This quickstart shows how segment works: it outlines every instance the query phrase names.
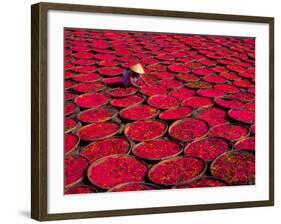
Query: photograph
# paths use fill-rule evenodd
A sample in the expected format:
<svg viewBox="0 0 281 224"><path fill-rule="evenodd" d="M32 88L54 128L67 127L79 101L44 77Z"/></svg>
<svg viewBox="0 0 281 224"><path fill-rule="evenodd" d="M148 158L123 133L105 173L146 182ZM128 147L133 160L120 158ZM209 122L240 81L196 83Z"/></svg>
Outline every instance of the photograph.
<svg viewBox="0 0 281 224"><path fill-rule="evenodd" d="M64 156L64 195L155 190L170 190L217 187L213 189L246 185L255 185L255 74L256 38L251 36L228 36L185 33L149 32L126 30L92 29L65 27L63 40L64 46L64 144L63 152Z"/></svg>
<svg viewBox="0 0 281 224"><path fill-rule="evenodd" d="M270 206L274 205L274 17L213 13L207 10L200 12L90 5L47 3L32 4L31 81L31 125L32 129L31 166L31 217L39 221L141 215Z"/></svg>

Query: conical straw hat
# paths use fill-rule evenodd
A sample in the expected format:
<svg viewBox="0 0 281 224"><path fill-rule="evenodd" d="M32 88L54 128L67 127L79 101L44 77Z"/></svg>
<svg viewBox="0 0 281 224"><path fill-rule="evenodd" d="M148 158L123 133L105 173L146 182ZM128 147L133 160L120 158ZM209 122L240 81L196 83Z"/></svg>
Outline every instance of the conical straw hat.
<svg viewBox="0 0 281 224"><path fill-rule="evenodd" d="M139 74L144 74L145 72L141 64L139 63L136 64L131 66L130 69L135 72Z"/></svg>

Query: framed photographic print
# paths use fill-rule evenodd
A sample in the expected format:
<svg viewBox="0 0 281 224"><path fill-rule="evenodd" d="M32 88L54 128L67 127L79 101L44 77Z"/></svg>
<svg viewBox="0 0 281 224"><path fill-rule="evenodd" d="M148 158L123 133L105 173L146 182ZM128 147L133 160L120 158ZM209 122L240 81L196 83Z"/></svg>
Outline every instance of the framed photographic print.
<svg viewBox="0 0 281 224"><path fill-rule="evenodd" d="M32 4L32 208L31 217L39 221L50 220L130 215L265 206L272 206L274 202L274 18L144 9L48 3Z"/></svg>

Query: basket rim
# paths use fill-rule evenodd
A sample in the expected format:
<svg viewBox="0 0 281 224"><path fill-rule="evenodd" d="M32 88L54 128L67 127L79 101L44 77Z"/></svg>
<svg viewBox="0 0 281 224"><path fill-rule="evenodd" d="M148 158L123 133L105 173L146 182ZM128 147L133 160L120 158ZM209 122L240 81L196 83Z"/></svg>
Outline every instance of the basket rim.
<svg viewBox="0 0 281 224"><path fill-rule="evenodd" d="M81 140L86 141L95 141L104 139L109 138L115 135L120 132L121 134L122 128L123 130L122 125L115 121L107 121L103 122L97 122L88 124L84 126L83 126L77 130L77 136L80 137ZM94 138L86 138L88 139L81 138L80 134L81 130L97 124L99 124L100 123L113 123L118 125L119 127L120 128L116 131L111 133L106 136L97 138L92 139Z"/></svg>
<svg viewBox="0 0 281 224"><path fill-rule="evenodd" d="M84 179L84 175L83 174L80 178L69 184L66 184L65 177L66 179L65 173L64 175L64 187L66 188L71 187L79 183ZM87 164L88 162L89 161L85 158L79 155L75 155L69 154L70 155L65 155L64 158L65 159L68 157L72 156L76 157L80 157L86 160L87 160ZM65 167L64 165L64 169L65 171Z"/></svg>
<svg viewBox="0 0 281 224"><path fill-rule="evenodd" d="M187 98L184 100L182 100L181 105L184 106L188 106L190 105L183 105L186 101L191 99L192 100L194 98L203 98L207 99L211 101L211 104L203 106L195 107L190 106L191 107L194 109L204 108L213 107L214 105L213 99L212 101L210 98L211 97L199 96L193 96L195 95L191 96Z"/></svg>
<svg viewBox="0 0 281 224"><path fill-rule="evenodd" d="M97 108L108 104L110 100L110 97L107 95L103 93L97 92L92 92L90 93L85 93L81 94L74 98L74 103L78 106L76 107L87 108ZM106 99L106 100L103 104L96 106L87 106L87 107L79 105L77 102L77 100L82 98L86 96L94 95L98 95L96 94L103 95Z"/></svg>
<svg viewBox="0 0 281 224"><path fill-rule="evenodd" d="M128 87L120 87L110 88L105 91L108 96L115 98L121 98L129 96L134 95L138 92L138 88L134 87L130 87L132 86ZM125 88L130 88L135 89L134 91L130 92L131 93L124 95L126 96L119 96L113 95L109 92L119 89L127 89Z"/></svg>
<svg viewBox="0 0 281 224"><path fill-rule="evenodd" d="M216 177L213 173L213 167L214 165L217 161L218 160L222 157L226 155L232 154L236 154L236 153L240 154L244 154L254 156L255 159L255 157L251 151L250 153L248 149L248 151L246 150L231 150L229 151L228 151L224 153L219 156L214 160L212 162L210 165L210 170L211 176L212 174L215 178ZM227 183L230 185L241 185L246 183L238 183L232 184L234 183Z"/></svg>
<svg viewBox="0 0 281 224"><path fill-rule="evenodd" d="M216 96L213 100L215 104L219 106L229 110L230 109L239 109L244 107L245 105L245 103L237 99L231 99L231 95L230 97L227 93L225 96L217 97ZM229 99L230 102L238 102L243 104L243 106L234 108L229 107L222 105L218 103L217 104L217 100L226 100L224 99Z"/></svg>
<svg viewBox="0 0 281 224"><path fill-rule="evenodd" d="M121 109L118 113L121 118L126 119L131 121L146 120L151 119L156 117L160 114L160 110L157 108L153 106L149 105L142 104L138 104L136 105L132 105L128 107ZM153 114L145 118L141 119L135 119L127 117L125 117L121 114L125 111L136 108L138 107L148 107L156 110L157 111Z"/></svg>
<svg viewBox="0 0 281 224"><path fill-rule="evenodd" d="M203 175L197 178L194 178L193 180L181 183L181 184L176 185L173 187L171 188L174 189L183 189L178 187L182 186L180 185L190 184L196 181L201 180L216 180L223 183L224 184L226 185L224 186L228 186L230 185L223 180L217 177L211 176L207 176ZM188 188L190 187L185 187ZM200 187L195 187L198 188ZM217 185L216 187L218 187ZM221 187L223 187L222 185Z"/></svg>
<svg viewBox="0 0 281 224"><path fill-rule="evenodd" d="M136 94L128 96L125 97L112 99L110 102L110 105L114 107L123 108L127 108L127 107L139 105L143 103L146 99L147 98L143 95L139 94ZM131 97L132 96L138 96L142 98L141 101L140 101L129 106L121 106L112 104L113 101L125 98Z"/></svg>
<svg viewBox="0 0 281 224"><path fill-rule="evenodd" d="M151 183L141 182L125 182L127 183L122 183L113 187L106 191L109 192L114 192L118 193L118 191L113 191L115 190L121 187L122 187L133 184L139 184L141 185L153 187L154 188L150 190L159 190L160 188L160 187L156 185ZM127 192L129 191L124 191Z"/></svg>
<svg viewBox="0 0 281 224"><path fill-rule="evenodd" d="M120 66L116 65L117 66L104 66L97 69L98 73L102 75L102 76L109 77L114 77L120 75L121 73L122 75L123 70ZM107 68L117 68L121 70L122 70L121 72L115 73L113 74L115 75L110 74L112 75L104 74L105 73L101 71ZM106 60L101 60L104 61Z"/></svg>
<svg viewBox="0 0 281 224"><path fill-rule="evenodd" d="M127 153L126 153L123 155L130 154L132 146L133 143L126 137L122 136L112 136L112 137L100 140L99 140L92 142L89 144L85 146L79 151L79 155L85 158L91 162L92 159L89 158L82 154L86 151L89 150L88 147L92 147L91 146L103 141L108 140L115 139L117 138L122 139L128 142L129 146L128 145ZM117 153L113 154L109 154L112 155L116 155ZM105 156L102 157L98 159L100 159L104 157L107 157ZM108 154L107 156L109 156Z"/></svg>
<svg viewBox="0 0 281 224"><path fill-rule="evenodd" d="M248 136L244 138L242 138L240 139L233 144L233 149L236 150L240 151L241 150L245 150L253 152L256 150L254 149L255 150L249 149L243 149L245 148L241 149L237 149L236 146L240 143L246 140L253 139L255 140L255 137L253 136Z"/></svg>
<svg viewBox="0 0 281 224"><path fill-rule="evenodd" d="M192 116L192 115L194 112L194 108L193 108L190 106L178 106L180 107L172 108L168 109L164 111L159 114L159 119L166 121L174 121L180 119L188 118L188 117ZM167 119L163 118L163 114L167 113L171 111L175 111L181 108L190 108L191 110L191 112L187 115L186 116L173 119Z"/></svg>
<svg viewBox="0 0 281 224"><path fill-rule="evenodd" d="M245 121L241 119L237 118L235 118L230 114L234 111L248 111L254 114L255 116L255 111L250 110L246 109L229 109L227 113L230 118L236 121L241 122L245 124L251 124L249 125L255 124L255 120L252 122Z"/></svg>
<svg viewBox="0 0 281 224"><path fill-rule="evenodd" d="M227 150L224 152L222 153L228 152L226 151L231 151L232 149L232 142L231 142L228 140L224 138L218 137L209 137L207 136L200 138L190 142L184 146L183 151L184 155L191 156L195 156L200 158L200 157L195 155L185 153L186 149L187 148L193 144L198 142L207 140L212 139L218 139L222 140L226 142L228 146ZM215 159L206 160L202 158L200 159L202 159L207 162L210 162L214 160Z"/></svg>
<svg viewBox="0 0 281 224"><path fill-rule="evenodd" d="M148 177L151 182L162 186L170 187L176 185L180 185L178 184L163 184L154 182L152 178L151 179L151 174L157 167L158 166L171 161L174 160L176 160L184 158L194 158L203 161L204 165L204 166L201 172L195 177L190 179L190 181L196 178L200 177L204 175L206 171L208 166L207 167L207 162L200 158L196 156L191 156L181 155L183 156L178 156L168 159L161 161L151 167L148 173Z"/></svg>
<svg viewBox="0 0 281 224"><path fill-rule="evenodd" d="M210 83L206 81L199 79L201 80L194 81L190 81L186 82L184 86L191 89L208 89L213 87L214 86ZM209 85L204 87L189 86L188 84L192 84L194 83L205 83Z"/></svg>
<svg viewBox="0 0 281 224"><path fill-rule="evenodd" d="M101 158L95 161L91 164L90 165L87 170L87 175L88 179L93 185L97 187L105 190L109 190L110 188L103 187L96 184L94 180L90 177L90 173L94 166L98 165L106 160L106 159L111 158L125 157L130 158L135 160L141 164L146 168L145 177L149 169L147 165L147 164L131 155L123 154L112 154L114 155L109 155Z"/></svg>
<svg viewBox="0 0 281 224"><path fill-rule="evenodd" d="M68 133L64 135L69 135L76 136L78 138L76 143L68 152L64 153L65 156L70 155L71 155L73 151L75 151L78 147L78 146L80 143L80 137L71 133Z"/></svg>
<svg viewBox="0 0 281 224"><path fill-rule="evenodd" d="M189 118L180 119L173 122L169 127L168 132L170 137L174 139L182 142L186 142L193 141L197 139L200 139L206 136L208 136L210 128L210 125L205 121L204 120L192 117L187 117ZM174 138L171 134L171 129L173 128L180 123L185 122L187 120L197 120L202 122L206 125L207 129L206 133L204 135L190 139L185 140Z"/></svg>
<svg viewBox="0 0 281 224"><path fill-rule="evenodd" d="M177 98L173 96L169 95L159 94L154 95L151 96L147 99L147 103L151 106L161 110L162 109L170 109L179 107L181 104L180 100ZM161 107L153 105L152 105L150 101L155 98L157 98L158 97L168 97L173 98L177 101L177 105L170 107Z"/></svg>
<svg viewBox="0 0 281 224"><path fill-rule="evenodd" d="M144 160L155 161L159 161L164 160L180 155L183 151L183 146L175 140L171 139L159 138L161 139L156 139L148 141L142 142L140 142L134 145L131 150L132 154L139 158ZM153 142L155 142L156 141L169 141L174 143L178 145L179 147L179 151L176 153L165 157L157 158L145 158L139 155L135 152L135 149L140 146L146 144Z"/></svg>
<svg viewBox="0 0 281 224"><path fill-rule="evenodd" d="M65 193L67 189L68 190L72 188L81 187L87 187L93 190L95 192L89 192L92 193L98 193L98 191L94 186L85 184L81 182L82 183L78 183L72 186L65 187L64 193L64 195L69 195L71 194L67 194ZM85 194L84 192L83 194Z"/></svg>
<svg viewBox="0 0 281 224"><path fill-rule="evenodd" d="M77 119L82 122L87 123L95 123L102 122L110 120L114 118L118 115L118 110L114 108L113 108L110 106L105 105L103 106L92 108L91 108L81 111L77 114ZM89 121L81 120L81 116L86 113L94 111L100 110L102 109L106 109L114 111L114 114L111 116L107 118L102 119L104 120L93 121Z"/></svg>
<svg viewBox="0 0 281 224"><path fill-rule="evenodd" d="M82 83L87 83L98 82L102 80L102 77L97 73L78 73L80 74L71 77L71 79L75 81L75 82ZM81 81L75 80L75 78L85 76L91 75L94 74L99 76L99 78L94 80L88 81Z"/></svg>
<svg viewBox="0 0 281 224"><path fill-rule="evenodd" d="M239 140L250 136L251 132L249 128L244 124L239 124L231 122L228 122L220 124L210 127L209 132L209 137L220 137L228 140L233 143L234 142L239 141ZM230 125L242 127L246 129L247 131L247 135L241 137L236 139L232 140L219 136L210 136L211 131L215 128L220 127L218 126L222 126L224 125Z"/></svg>
<svg viewBox="0 0 281 224"><path fill-rule="evenodd" d="M161 137L167 132L168 128L168 127L167 123L161 120L157 119L154 119L150 120L144 120L134 121L130 123L127 123L125 126L124 131L124 135L130 139L137 142L141 142L148 141L160 138ZM130 128L130 126L138 122L158 122L162 123L165 127L164 131L162 132L164 133L160 133L162 134L151 139L144 140L134 139L129 137L127 133L129 128Z"/></svg>

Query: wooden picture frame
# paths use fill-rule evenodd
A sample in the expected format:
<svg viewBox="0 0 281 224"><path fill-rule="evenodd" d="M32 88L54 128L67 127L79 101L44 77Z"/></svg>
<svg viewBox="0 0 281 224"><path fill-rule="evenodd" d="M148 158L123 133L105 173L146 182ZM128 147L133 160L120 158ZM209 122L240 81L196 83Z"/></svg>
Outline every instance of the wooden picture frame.
<svg viewBox="0 0 281 224"><path fill-rule="evenodd" d="M31 217L39 221L69 219L71 219L133 215L162 213L179 212L233 208L242 208L251 207L270 206L274 206L274 18L268 17L215 14L177 11L167 11L147 9L125 8L67 4L47 3L39 3L31 6L31 26L32 30L31 35L32 42L31 47L31 56L32 60L31 69L31 75L32 79L31 86L32 91L31 98L31 125L32 141L31 154L32 158L31 171L31 196ZM140 208L100 211L95 211L48 214L48 192L47 188L48 180L47 163L48 153L47 128L48 124L47 113L48 109L47 90L47 62L48 64L47 49L48 37L47 28L48 24L47 15L50 10L85 12L89 13L94 12L109 14L152 16L171 18L186 18L223 21L230 21L269 24L269 80L269 135L269 200L248 201L228 203L203 204L197 205L172 206L145 208Z"/></svg>

